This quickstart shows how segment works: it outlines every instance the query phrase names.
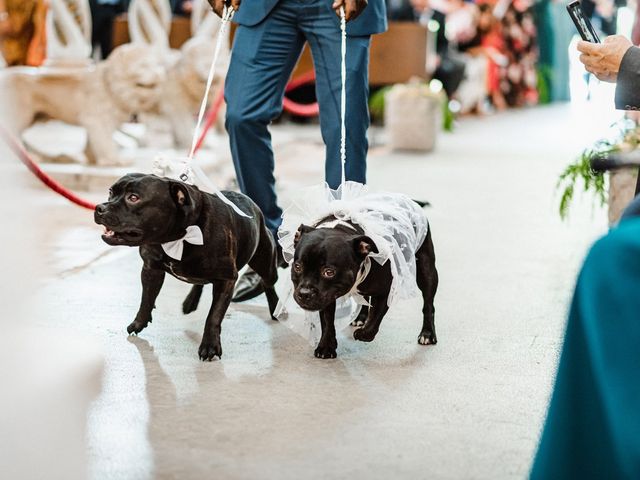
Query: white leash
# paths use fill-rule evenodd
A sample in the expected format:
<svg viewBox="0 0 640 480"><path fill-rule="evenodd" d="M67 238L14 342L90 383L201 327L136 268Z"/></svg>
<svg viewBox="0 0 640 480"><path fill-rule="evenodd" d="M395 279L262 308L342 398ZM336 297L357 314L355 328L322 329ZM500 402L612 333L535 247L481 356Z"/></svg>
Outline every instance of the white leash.
<svg viewBox="0 0 640 480"><path fill-rule="evenodd" d="M346 182L346 118L345 120L346 112L346 17L344 7L341 7L340 11L341 23L341 144L340 148L341 170L341 186L344 186Z"/></svg>
<svg viewBox="0 0 640 480"><path fill-rule="evenodd" d="M202 126L207 108L208 101L214 78L216 67L223 43L224 36L227 32L229 24L234 16L235 10L231 7L224 6L221 25L218 34L213 58L208 77L204 96L202 100L189 154L184 163L184 168L180 176L181 181L187 182L191 177L192 171L206 187L222 201L229 206L238 214L251 219L251 216L246 214L225 196L213 183L200 167L193 162L198 140L201 134Z"/></svg>
<svg viewBox="0 0 640 480"><path fill-rule="evenodd" d="M232 7L225 6L223 11L221 28L219 30L213 58L208 77L205 93L201 104L197 121L193 137L192 144L189 155L189 160L193 159L200 134L201 133L202 125L206 111L210 92L215 75L216 66L223 42L224 35L230 22L234 15L235 11Z"/></svg>

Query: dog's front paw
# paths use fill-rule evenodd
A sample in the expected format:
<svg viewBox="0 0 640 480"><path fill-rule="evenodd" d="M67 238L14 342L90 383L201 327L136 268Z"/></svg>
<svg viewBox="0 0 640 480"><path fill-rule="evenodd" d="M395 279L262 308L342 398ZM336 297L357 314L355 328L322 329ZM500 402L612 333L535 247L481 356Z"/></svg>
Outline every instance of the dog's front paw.
<svg viewBox="0 0 640 480"><path fill-rule="evenodd" d="M127 330L128 334L139 334L142 330L146 328L151 321L151 320L146 321L142 320L136 319L127 327Z"/></svg>
<svg viewBox="0 0 640 480"><path fill-rule="evenodd" d="M421 345L433 345L437 344L437 338L435 332L421 332L421 333L418 338L418 343Z"/></svg>
<svg viewBox="0 0 640 480"><path fill-rule="evenodd" d="M359 341L366 342L370 342L374 340L377 332L368 329L362 328L357 328L353 333L354 339Z"/></svg>
<svg viewBox="0 0 640 480"><path fill-rule="evenodd" d="M336 346L332 346L318 345L314 352L314 357L322 359L332 359L337 357Z"/></svg>
<svg viewBox="0 0 640 480"><path fill-rule="evenodd" d="M207 341L203 340L199 348L199 358L203 361L212 361L216 357L221 358L222 354L222 350L221 345L219 340L213 341Z"/></svg>

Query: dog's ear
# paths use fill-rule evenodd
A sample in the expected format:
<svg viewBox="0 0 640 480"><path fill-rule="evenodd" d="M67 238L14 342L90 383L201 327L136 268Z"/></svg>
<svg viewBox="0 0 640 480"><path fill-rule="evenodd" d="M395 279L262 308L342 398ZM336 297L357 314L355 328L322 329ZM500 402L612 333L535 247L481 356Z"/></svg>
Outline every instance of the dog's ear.
<svg viewBox="0 0 640 480"><path fill-rule="evenodd" d="M294 239L294 248L298 244L303 234L307 233L313 230L314 230L314 228L303 224L301 224L295 234Z"/></svg>
<svg viewBox="0 0 640 480"><path fill-rule="evenodd" d="M352 246L357 257L362 260L371 253L378 253L379 251L377 247L371 238L367 236L356 236L352 241Z"/></svg>
<svg viewBox="0 0 640 480"><path fill-rule="evenodd" d="M178 207L188 207L192 205L192 200L189 191L187 187L184 183L176 181L172 181L170 185L171 197Z"/></svg>

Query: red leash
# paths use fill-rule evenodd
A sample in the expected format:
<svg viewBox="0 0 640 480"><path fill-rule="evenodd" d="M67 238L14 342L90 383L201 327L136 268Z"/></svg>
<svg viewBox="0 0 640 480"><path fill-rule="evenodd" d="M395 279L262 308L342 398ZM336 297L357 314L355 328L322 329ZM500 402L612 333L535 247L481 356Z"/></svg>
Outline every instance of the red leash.
<svg viewBox="0 0 640 480"><path fill-rule="evenodd" d="M86 209L95 210L95 205L93 203L81 198L63 186L44 172L31 157L19 141L12 135L8 132L4 126L0 125L0 134L9 147L28 169L45 185L55 192L77 205Z"/></svg>

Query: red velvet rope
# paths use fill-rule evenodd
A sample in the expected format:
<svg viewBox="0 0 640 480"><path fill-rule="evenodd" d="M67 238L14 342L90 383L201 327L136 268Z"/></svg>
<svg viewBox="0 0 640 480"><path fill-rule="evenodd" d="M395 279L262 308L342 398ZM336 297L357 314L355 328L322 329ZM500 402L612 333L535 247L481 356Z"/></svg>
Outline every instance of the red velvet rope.
<svg viewBox="0 0 640 480"><path fill-rule="evenodd" d="M45 173L31 157L18 140L6 130L4 126L0 125L0 134L9 147L29 170L45 185L55 192L77 205L86 209L95 210L95 204L78 196Z"/></svg>

